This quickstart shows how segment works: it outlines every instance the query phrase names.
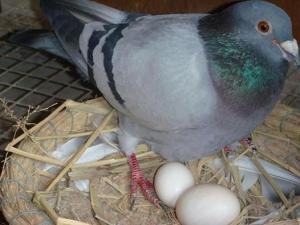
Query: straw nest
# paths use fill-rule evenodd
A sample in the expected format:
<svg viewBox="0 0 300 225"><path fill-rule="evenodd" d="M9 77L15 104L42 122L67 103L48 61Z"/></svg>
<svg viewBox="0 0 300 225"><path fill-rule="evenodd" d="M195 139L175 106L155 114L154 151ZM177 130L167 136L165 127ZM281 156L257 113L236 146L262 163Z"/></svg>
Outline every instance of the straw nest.
<svg viewBox="0 0 300 225"><path fill-rule="evenodd" d="M117 115L104 99L100 98L83 103L68 101L56 109L51 115L29 130L22 126L23 134L14 140L7 146L6 151L13 153L6 159L1 178L1 185L2 211L10 224L33 225L59 224L70 225L96 224L111 225L157 224L161 225L174 224L179 224L172 209L160 210L145 200L142 195L138 195L137 200L133 209L129 210L129 197L130 175L126 157L120 152L115 153L95 162L75 164L89 146L99 137L104 137L104 134L117 132ZM281 200L277 203L272 203L262 195L259 181L246 192L242 191L238 169L233 163L234 159L244 155L249 155L262 174L272 182L272 178L265 172L257 158L262 158L280 166L298 176L300 175L299 155L300 121L300 112L287 106L279 104L263 125L258 128L253 132L252 136L257 148L257 154L251 154L251 148L247 149L238 144L233 145L236 151L233 159L229 159L224 151L212 156L195 161L185 163L191 170L197 183L216 183L226 186L236 193L240 200L242 207L241 215L231 224L248 224L261 219L273 225L297 225L295 211L300 205L300 199L291 193L288 197L284 196L275 183L273 187ZM165 161L157 155L148 150L147 146L141 145L137 152L137 156L147 177L152 180L155 172ZM64 161L54 158L51 154L58 146L75 137L86 137L86 140L71 157ZM74 182L83 179L89 179L89 192L81 192L75 187ZM222 159L225 166L216 172L211 166L211 161L218 157ZM54 172L48 172L44 171L45 165L51 165L58 167ZM117 143L113 143L103 138L110 145L118 148ZM274 209L271 215L269 209Z"/></svg>

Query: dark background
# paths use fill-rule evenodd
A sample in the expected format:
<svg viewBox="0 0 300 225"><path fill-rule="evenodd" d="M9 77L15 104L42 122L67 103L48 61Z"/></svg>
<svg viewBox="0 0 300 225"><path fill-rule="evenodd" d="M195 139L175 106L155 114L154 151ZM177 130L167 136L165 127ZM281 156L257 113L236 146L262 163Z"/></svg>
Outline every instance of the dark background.
<svg viewBox="0 0 300 225"><path fill-rule="evenodd" d="M207 12L220 6L226 4L237 1L235 0L97 0L98 2L120 9L132 12L136 12L156 14L169 13L199 12ZM300 0L270 0L269 2L276 4L285 10L289 14L292 19L294 28L295 37L300 41Z"/></svg>

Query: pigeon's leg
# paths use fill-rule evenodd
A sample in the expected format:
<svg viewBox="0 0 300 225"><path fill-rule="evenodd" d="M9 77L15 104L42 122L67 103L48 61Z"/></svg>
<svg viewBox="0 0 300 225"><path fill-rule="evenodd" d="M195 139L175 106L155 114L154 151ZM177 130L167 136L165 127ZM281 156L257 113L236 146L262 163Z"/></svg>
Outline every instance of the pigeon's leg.
<svg viewBox="0 0 300 225"><path fill-rule="evenodd" d="M239 141L239 143L243 145L247 148L253 145L252 142L252 141L251 137L246 137L248 138L244 138ZM223 151L227 154L231 153L232 151L232 150L229 146L225 146L223 149Z"/></svg>
<svg viewBox="0 0 300 225"><path fill-rule="evenodd" d="M257 150L256 146L253 144L252 139L251 137L247 137L249 138L245 138L240 141L240 143L246 147L246 148L250 148L251 147L252 154L253 152L254 154Z"/></svg>
<svg viewBox="0 0 300 225"><path fill-rule="evenodd" d="M140 186L142 192L146 199L153 203L154 204L158 207L160 207L160 202L157 197L152 183L144 177L144 174L140 168L140 167L135 154L133 152L128 158L128 162L130 166L131 172L131 208L132 208L134 204L138 186Z"/></svg>
<svg viewBox="0 0 300 225"><path fill-rule="evenodd" d="M135 202L136 195L138 187L140 187L142 192L146 199L154 204L159 207L163 205L158 199L154 190L153 184L144 177L144 174L140 167L137 159L135 153L134 153L137 147L141 140L139 138L131 134L135 132L128 132L128 130L135 131L138 125L122 114L119 114L119 124L120 128L118 134L119 143L121 150L125 152L127 156L131 172L131 209Z"/></svg>
<svg viewBox="0 0 300 225"><path fill-rule="evenodd" d="M241 144L248 148L248 147L252 145L252 138L250 137L246 137L248 138L244 138L241 140L240 141Z"/></svg>
<svg viewBox="0 0 300 225"><path fill-rule="evenodd" d="M232 152L232 150L229 146L225 146L223 149L224 152L227 153L228 153Z"/></svg>

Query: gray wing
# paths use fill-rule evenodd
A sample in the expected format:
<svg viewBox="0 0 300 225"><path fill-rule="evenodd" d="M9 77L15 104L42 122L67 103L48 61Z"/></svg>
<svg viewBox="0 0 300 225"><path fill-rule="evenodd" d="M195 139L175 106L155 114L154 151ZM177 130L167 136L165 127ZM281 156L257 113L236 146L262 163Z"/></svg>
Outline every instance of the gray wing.
<svg viewBox="0 0 300 225"><path fill-rule="evenodd" d="M120 111L146 127L157 130L171 130L199 126L200 120L212 112L215 103L215 97L211 86L203 44L197 30L198 20L205 15L201 14L185 14L154 16L143 16L127 13L85 0L41 0L41 6L63 47L76 66L95 81L97 86L111 104Z"/></svg>
<svg viewBox="0 0 300 225"><path fill-rule="evenodd" d="M115 9L87 0L40 0L41 7L56 35L61 45L69 57L73 62L86 76L90 73L88 63L82 56L79 46L79 39L80 35L83 31L85 24L93 21L97 21L103 25L109 27L113 27L114 24L118 24L136 17L140 15L131 14ZM103 29L102 35L106 33L108 29Z"/></svg>
<svg viewBox="0 0 300 225"><path fill-rule="evenodd" d="M95 63L93 68L94 78L98 87L111 104L117 109L142 125L151 129L168 131L172 130L199 127L204 122L202 118L208 118L216 106L216 97L208 71L206 58L202 41L197 29L198 20L205 15L194 14L179 15L153 16L146 16L127 24L122 24L112 30L100 39L93 52ZM87 24L83 33L80 44L82 52L88 52L88 41L99 23Z"/></svg>

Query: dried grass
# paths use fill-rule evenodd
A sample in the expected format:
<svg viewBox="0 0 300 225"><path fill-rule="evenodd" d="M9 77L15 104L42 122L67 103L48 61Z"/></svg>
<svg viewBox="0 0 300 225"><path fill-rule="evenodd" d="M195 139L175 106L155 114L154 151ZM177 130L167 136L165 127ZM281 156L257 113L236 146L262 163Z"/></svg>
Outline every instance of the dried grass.
<svg viewBox="0 0 300 225"><path fill-rule="evenodd" d="M25 132L9 144L6 150L14 153L6 160L1 179L2 211L10 224L62 224L66 225L75 224L132 225L136 224L149 225L157 224L164 225L179 224L172 209L159 209L145 200L141 194L138 194L134 209L130 211L129 202L130 174L126 158L122 153L116 153L96 162L81 164L74 164L80 156L96 137L106 132L114 132L118 129L116 115L104 99L100 98L84 103L66 102L55 110L51 115L31 129L21 129ZM256 183L249 191L245 192L241 187L239 170L233 163L233 159L229 159L223 150L219 154L186 163L191 170L197 183L213 183L220 184L229 188L239 196L242 207L241 215L232 224L248 224L263 218L271 225L283 224L290 225L297 224L294 210L300 206L299 198L293 195L287 198L282 193L275 183L273 187L281 198L281 203L272 203L262 195L260 184ZM300 128L294 125L300 123L300 112L283 105L278 105L263 126L259 127L253 134L254 141L258 149L257 154L251 155L251 149L246 149L240 145L236 145L236 158L246 154L250 155L263 175L272 183L272 180L257 161L257 157L263 158L282 167L299 176L300 172L300 167L297 162L299 158L299 140ZM58 145L64 143L72 138L83 136L88 137L88 141L68 160L64 162L53 158L50 153L55 150ZM154 174L158 167L166 161L150 151L145 145L140 145L137 153L140 163L148 179L153 180ZM79 192L74 186L74 182L81 179L90 179L90 193ZM56 174L43 171L45 163L54 164L61 168ZM225 166L217 171L210 164L217 157L221 157ZM101 124L96 130L94 122L101 120ZM270 215L270 209L276 210Z"/></svg>

